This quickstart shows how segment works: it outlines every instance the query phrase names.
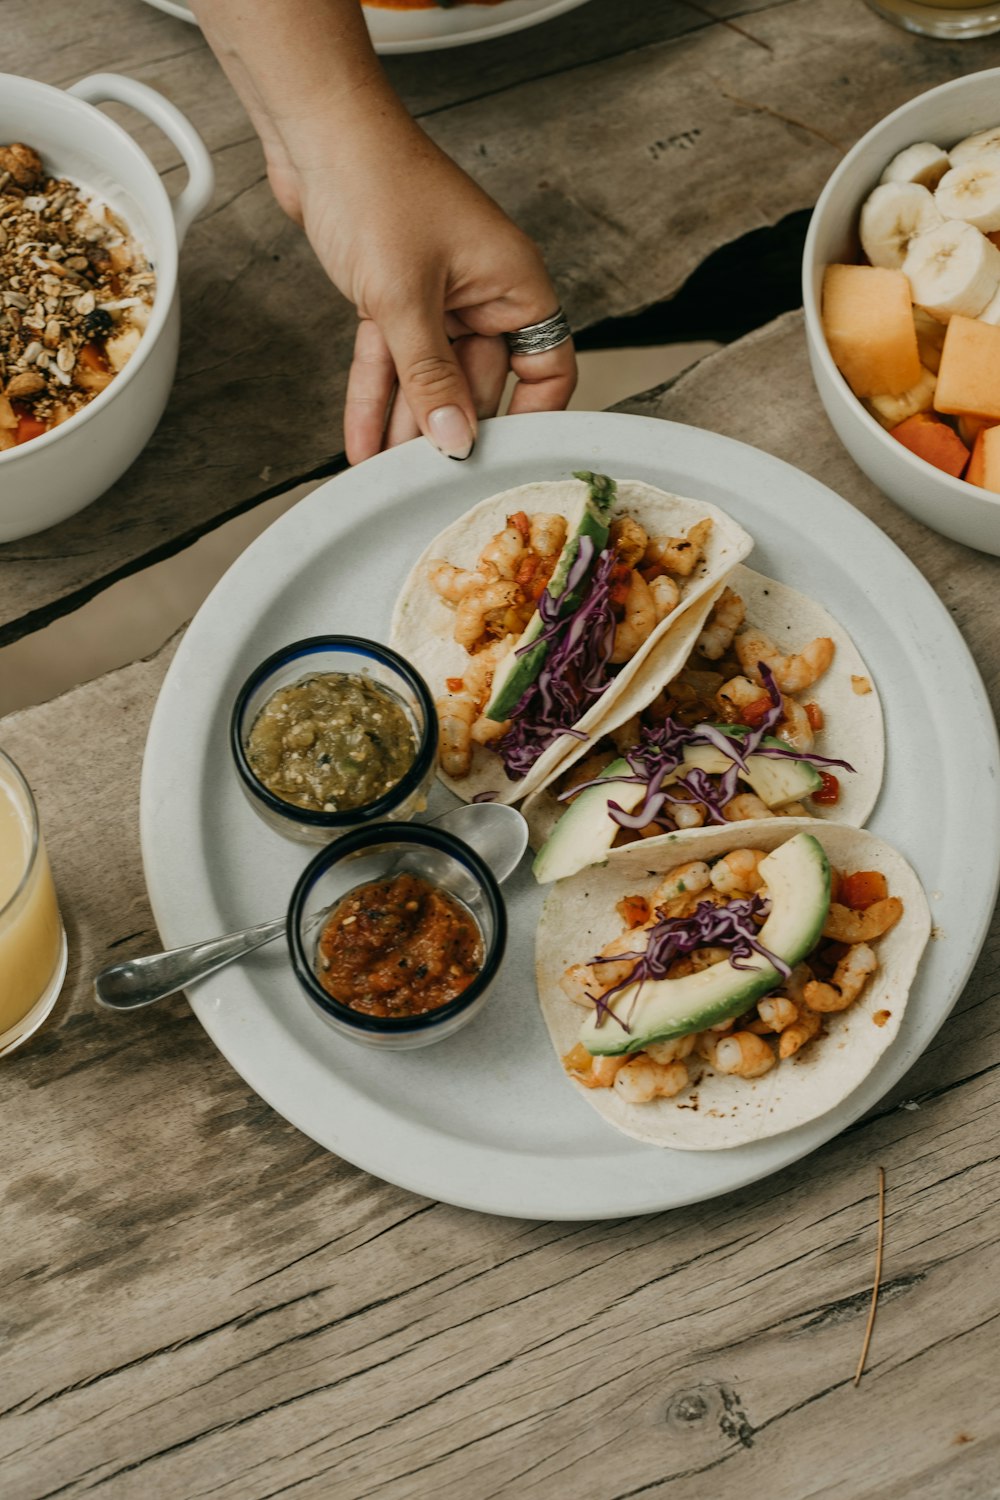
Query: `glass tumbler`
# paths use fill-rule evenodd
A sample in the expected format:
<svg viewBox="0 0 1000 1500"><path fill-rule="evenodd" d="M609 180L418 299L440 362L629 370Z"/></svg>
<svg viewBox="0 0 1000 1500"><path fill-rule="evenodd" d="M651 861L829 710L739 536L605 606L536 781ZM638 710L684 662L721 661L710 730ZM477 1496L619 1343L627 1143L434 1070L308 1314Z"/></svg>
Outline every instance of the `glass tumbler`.
<svg viewBox="0 0 1000 1500"><path fill-rule="evenodd" d="M929 37L952 40L971 39L992 34L1000 30L1000 0L994 0L985 4L975 4L965 0L936 0L932 3L925 3L921 0L868 0L869 6L881 16L906 30Z"/></svg>
<svg viewBox="0 0 1000 1500"><path fill-rule="evenodd" d="M0 1057L16 1049L43 1023L55 1005L65 977L67 962L67 945L51 873L41 833L36 805L26 780L11 759L0 750Z"/></svg>

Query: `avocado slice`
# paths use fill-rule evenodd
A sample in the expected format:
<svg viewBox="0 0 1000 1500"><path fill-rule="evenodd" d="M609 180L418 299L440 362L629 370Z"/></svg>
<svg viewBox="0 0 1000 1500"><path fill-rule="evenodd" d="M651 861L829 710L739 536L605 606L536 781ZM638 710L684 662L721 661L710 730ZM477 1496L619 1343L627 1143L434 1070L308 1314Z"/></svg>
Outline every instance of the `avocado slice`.
<svg viewBox="0 0 1000 1500"><path fill-rule="evenodd" d="M620 828L607 811L612 800L628 813L634 811L642 802L646 787L613 779L632 774L626 761L620 758L609 765L601 775L609 787L593 786L580 793L567 807L533 863L533 873L540 884L569 876L588 866L604 861ZM822 785L819 773L808 762L751 755L747 761L748 772L739 774L769 808L806 797ZM665 781L665 785L694 768L710 774L723 774L733 763L714 745L684 746L682 765ZM766 735L761 744L787 748L782 741Z"/></svg>
<svg viewBox="0 0 1000 1500"><path fill-rule="evenodd" d="M573 476L587 484L587 492L581 501L578 514L570 521L567 538L547 587L547 593L558 603L559 618L572 614L582 600L590 576L569 594L563 593L566 580L579 552L580 538L585 536L594 541L594 558L605 548L608 539L611 513L616 495L616 482L608 476L578 470ZM549 651L549 642L540 642L532 649L519 653L539 636L544 626L540 614L535 611L505 665L496 675L485 713L486 718L499 722L506 720L540 671Z"/></svg>
<svg viewBox="0 0 1000 1500"><path fill-rule="evenodd" d="M740 1014L781 981L779 971L762 956L754 953L739 970L727 959L679 979L646 981L618 992L611 1001L612 1009L624 1015L631 1009L628 1033L609 1017L598 1027L596 1009L580 1029L580 1041L593 1055L620 1055L640 1051L651 1043L702 1030ZM761 944L793 967L813 949L821 934L830 903L830 866L824 851L813 835L798 833L767 856L759 867L771 900L771 912L758 934Z"/></svg>

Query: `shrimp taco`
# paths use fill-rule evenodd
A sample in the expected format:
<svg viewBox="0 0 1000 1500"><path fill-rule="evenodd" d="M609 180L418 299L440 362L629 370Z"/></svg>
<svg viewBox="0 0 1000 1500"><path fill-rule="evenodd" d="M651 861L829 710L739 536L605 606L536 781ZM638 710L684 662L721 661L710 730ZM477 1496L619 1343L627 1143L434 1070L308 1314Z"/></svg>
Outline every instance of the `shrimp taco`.
<svg viewBox="0 0 1000 1500"><path fill-rule="evenodd" d="M830 1111L861 1083L897 1034L914 974L931 929L927 903L914 871L894 849L866 831L795 818L714 829L699 838L675 833L674 842L632 847L611 855L606 865L559 882L548 894L537 933L537 983L543 1015L567 1078L611 1125L646 1143L695 1150L732 1147L789 1130Z"/></svg>
<svg viewBox="0 0 1000 1500"><path fill-rule="evenodd" d="M607 858L609 851L641 839L654 845L678 830L707 830L733 822L782 816L809 816L862 826L877 799L884 766L884 730L880 703L867 668L846 630L816 602L777 582L740 565L732 571L682 665L671 652L654 651L585 742L573 745L524 807L536 849L535 874L540 883L562 878Z"/></svg>
<svg viewBox="0 0 1000 1500"><path fill-rule="evenodd" d="M425 676L434 694L441 727L441 777L465 801L488 793L513 802L537 787L572 747L586 737L658 648L681 667L728 572L753 546L749 534L713 505L665 493L642 482L584 473L568 480L525 485L482 502L436 538L415 565L404 586L392 622L391 643Z"/></svg>

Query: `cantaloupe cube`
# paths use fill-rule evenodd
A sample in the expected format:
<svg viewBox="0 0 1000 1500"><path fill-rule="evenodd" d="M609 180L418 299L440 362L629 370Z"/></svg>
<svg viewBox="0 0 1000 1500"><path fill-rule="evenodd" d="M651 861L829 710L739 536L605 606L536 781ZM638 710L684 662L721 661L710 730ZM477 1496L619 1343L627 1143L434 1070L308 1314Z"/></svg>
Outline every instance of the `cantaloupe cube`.
<svg viewBox="0 0 1000 1500"><path fill-rule="evenodd" d="M936 410L950 414L984 417L1000 421L1000 327L955 314L949 322L943 347L934 402Z"/></svg>
<svg viewBox="0 0 1000 1500"><path fill-rule="evenodd" d="M972 449L980 432L985 428L994 424L988 419L973 416L959 415L957 425L959 435L966 446Z"/></svg>
<svg viewBox="0 0 1000 1500"><path fill-rule="evenodd" d="M891 435L920 458L955 477L959 477L965 468L969 458L968 450L951 427L929 412L923 411L911 416L892 430Z"/></svg>
<svg viewBox="0 0 1000 1500"><path fill-rule="evenodd" d="M973 460L977 460L977 465L974 471L972 460L966 475L968 481L993 492L1000 493L1000 425L982 429L978 436L973 453Z"/></svg>
<svg viewBox="0 0 1000 1500"><path fill-rule="evenodd" d="M899 270L857 265L831 265L826 268L823 285L822 322L832 357L857 396L900 395L917 384L922 374L908 280Z"/></svg>

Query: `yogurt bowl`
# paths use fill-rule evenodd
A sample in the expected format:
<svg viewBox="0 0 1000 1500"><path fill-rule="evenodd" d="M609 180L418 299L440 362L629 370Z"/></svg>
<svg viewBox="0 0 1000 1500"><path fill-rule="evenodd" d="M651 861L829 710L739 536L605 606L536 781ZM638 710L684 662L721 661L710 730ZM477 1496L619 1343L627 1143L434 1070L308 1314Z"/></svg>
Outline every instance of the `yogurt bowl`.
<svg viewBox="0 0 1000 1500"><path fill-rule="evenodd" d="M854 394L832 358L821 323L821 298L824 269L830 264L859 261L857 229L861 206L894 156L916 142L930 141L948 150L964 137L1000 124L1000 68L960 78L918 96L875 125L844 158L826 184L813 213L805 244L803 264L803 303L808 353L818 393L833 427L856 463L881 490L916 518L942 534L981 550L1000 555L1000 495L943 472L909 451L878 423Z"/></svg>
<svg viewBox="0 0 1000 1500"><path fill-rule="evenodd" d="M73 515L106 491L136 458L150 438L166 405L176 366L180 317L177 284L178 250L194 218L207 206L215 180L210 158L194 128L172 104L147 86L115 74L98 74L63 90L23 77L0 74L0 143L24 142L38 152L48 173L70 180L86 196L109 206L144 250L156 274L155 296L148 323L131 358L105 389L58 426L0 454L0 543L35 534ZM126 104L144 114L167 135L183 159L189 178L178 198L170 199L153 165L128 132L95 107L106 100Z"/></svg>

